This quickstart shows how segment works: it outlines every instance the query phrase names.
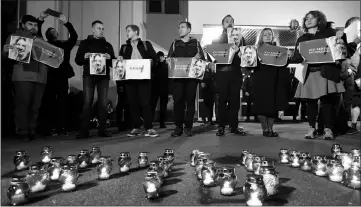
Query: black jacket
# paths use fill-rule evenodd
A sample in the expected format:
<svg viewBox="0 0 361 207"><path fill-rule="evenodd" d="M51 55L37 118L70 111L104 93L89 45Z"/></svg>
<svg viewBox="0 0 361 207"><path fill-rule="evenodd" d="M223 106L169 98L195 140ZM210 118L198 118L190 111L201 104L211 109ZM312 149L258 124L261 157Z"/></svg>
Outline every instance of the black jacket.
<svg viewBox="0 0 361 207"><path fill-rule="evenodd" d="M158 61L155 66L153 70L154 77L154 81L156 81L160 83L168 83L168 65L166 61L160 62Z"/></svg>
<svg viewBox="0 0 361 207"><path fill-rule="evenodd" d="M57 40L53 41L49 40L48 42L52 44L57 47L62 48L64 51L64 60L62 64L60 65L58 69L51 69L49 72L50 76L52 74L56 75L56 77L67 78L67 79L72 77L76 75L75 74L73 68L70 63L70 59L71 51L75 45L78 39L78 35L73 26L70 22L68 22L63 25L68 29L70 35L69 39L65 41Z"/></svg>
<svg viewBox="0 0 361 207"><path fill-rule="evenodd" d="M205 60L204 54L202 49L197 39L190 37L189 41L187 42L182 41L180 38L177 38L172 44L170 48L168 53L168 57L194 57L198 52L200 55L200 59Z"/></svg>
<svg viewBox="0 0 361 207"><path fill-rule="evenodd" d="M109 69L112 65L112 59L115 59L114 51L112 45L103 38L98 39L93 37L93 35L89 35L85 40L81 41L80 45L77 52L75 59L76 64L80 66L83 66L83 76L93 76L93 75L90 75L90 72L89 59L85 59L84 56L87 53L103 53L103 54L107 53L110 55L111 59L107 59L106 62L106 76L109 80L110 78L110 71ZM98 76L99 75L95 75L94 76Z"/></svg>

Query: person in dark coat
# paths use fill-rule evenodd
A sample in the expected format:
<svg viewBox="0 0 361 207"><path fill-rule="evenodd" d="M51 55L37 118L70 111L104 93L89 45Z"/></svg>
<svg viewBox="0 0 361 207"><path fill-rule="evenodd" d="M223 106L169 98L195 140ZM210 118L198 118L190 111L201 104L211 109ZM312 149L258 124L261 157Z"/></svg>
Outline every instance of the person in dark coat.
<svg viewBox="0 0 361 207"><path fill-rule="evenodd" d="M68 30L70 36L68 40L62 41L58 39L58 32L53 28L48 28L45 35L49 43L64 50L64 60L62 64L57 68L50 68L48 75L48 81L44 93L42 105L41 107L44 118L42 121L46 126L45 133L48 135L54 136L58 135L67 136L68 134L68 125L67 127L68 120L67 116L68 106L68 94L69 84L68 79L74 77L75 75L74 71L70 63L70 57L71 51L75 45L78 39L78 35L73 26L70 22L68 22L64 14L61 14L58 18Z"/></svg>
<svg viewBox="0 0 361 207"><path fill-rule="evenodd" d="M278 115L278 111L283 111L287 109L288 105L288 92L290 84L289 74L289 70L287 67L288 63L284 66L280 67L267 65L263 64L260 58L254 73L253 101L254 103L253 108L253 112L257 114L262 126L263 136L268 137L278 137L277 133L273 131L273 127L274 121ZM277 45L277 41L271 28L264 28L260 33L257 40L256 44L257 48L264 44Z"/></svg>
<svg viewBox="0 0 361 207"><path fill-rule="evenodd" d="M243 36L236 32L232 32L232 38L234 38L235 42L231 48L234 52L234 56L231 64L217 64L216 73L216 81L217 89L219 97L218 102L218 129L216 133L217 136L225 136L225 126L228 118L228 122L231 129L231 133L242 136L245 136L246 134L243 130L238 127L238 112L240 108L240 95L242 76L241 68L240 66L241 60L237 53L239 53L239 47L244 46L245 42ZM219 38L213 41L212 44L228 44L227 28L233 28L234 24L234 20L231 15L227 15L222 21L223 31ZM227 103L229 108L227 110Z"/></svg>
<svg viewBox="0 0 361 207"><path fill-rule="evenodd" d="M306 101L298 98L294 98L295 102L295 110L293 114L293 120L296 121L298 114L300 106L301 106L301 116L300 120L304 122L305 121L307 121L306 115L306 111L307 105ZM292 92L292 98L295 93L298 86L299 82L296 77L293 77L292 80L291 84Z"/></svg>
<svg viewBox="0 0 361 207"><path fill-rule="evenodd" d="M126 94L130 109L131 123L133 130L126 135L129 137L133 137L143 135L147 137L157 137L160 135L153 129L152 120L152 112L150 103L151 101L151 80L125 80L125 86ZM156 53L152 45L149 41L142 41L140 37L140 28L136 25L128 25L126 27L127 39L126 43L121 46L119 53L119 60L142 59L151 59L155 64L156 58ZM144 122L144 126L145 132L139 128L142 126L141 117L143 118ZM154 74L153 69L151 73Z"/></svg>
<svg viewBox="0 0 361 207"><path fill-rule="evenodd" d="M195 102L197 90L198 85L200 81L198 79L192 78L183 79L179 78L173 78L173 93L174 105L173 110L175 123L176 127L170 136L178 137L184 134L185 136L189 137L193 136L192 130L193 126L193 122L195 111ZM200 44L197 39L190 37L191 27L191 23L187 22L181 22L178 27L179 36L172 44L168 53L168 57L184 57L200 59L205 60Z"/></svg>
<svg viewBox="0 0 361 207"><path fill-rule="evenodd" d="M154 120L155 112L157 104L159 98L159 118L160 128L166 128L165 122L166 118L167 111L168 95L169 95L168 86L169 81L168 80L168 65L165 59L164 54L163 52L159 51L157 54L157 61L153 71L152 85L151 90L151 98L152 116L152 120Z"/></svg>
<svg viewBox="0 0 361 207"><path fill-rule="evenodd" d="M334 63L324 63L320 64L308 64L305 80L303 84L299 83L295 96L297 98L307 99L307 116L310 127L308 132L305 136L306 139L316 139L316 132L315 127L318 108L318 99L321 103L320 114L322 116L324 128L324 134L323 139L334 139L333 131L332 131L335 121L336 112L338 107L337 104L340 94L346 91L341 80L340 74L341 68L340 64ZM326 24L327 22L326 17L321 11L310 11L305 15L303 23L303 28L305 28L306 33L299 38L296 43L296 47L294 55L292 59L292 63L300 63L305 62L299 51L299 44L306 41L318 39L328 38L332 36L336 36L336 31L331 28L326 28Z"/></svg>
<svg viewBox="0 0 361 207"><path fill-rule="evenodd" d="M111 133L105 131L106 127L106 122L107 114L106 107L107 94L109 89L110 71L110 67L112 64L112 59L115 59L114 51L112 45L108 42L106 40L103 35L104 31L104 26L102 22L96 19L92 24L93 35L89 35L86 39L81 42L76 55L75 60L76 64L83 67L83 83L84 97L83 118L81 128L79 133L76 138L78 139L90 137L89 128L92 112L93 100L94 96L95 88L97 88L98 98L101 104L99 104L99 122L98 137L111 137ZM89 60L91 53L99 53L103 54L106 59L106 75L100 75L90 74L90 62Z"/></svg>
<svg viewBox="0 0 361 207"><path fill-rule="evenodd" d="M118 131L124 131L131 130L131 126L129 100L128 102L127 97L125 89L125 81L116 81L117 89L117 101L116 112L116 116Z"/></svg>

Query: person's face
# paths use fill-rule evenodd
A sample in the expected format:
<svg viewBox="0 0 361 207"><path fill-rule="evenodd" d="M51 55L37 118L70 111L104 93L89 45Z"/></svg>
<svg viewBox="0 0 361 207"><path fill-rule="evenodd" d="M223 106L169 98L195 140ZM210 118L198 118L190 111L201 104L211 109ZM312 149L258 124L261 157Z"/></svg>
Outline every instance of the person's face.
<svg viewBox="0 0 361 207"><path fill-rule="evenodd" d="M126 30L126 34L128 39L132 39L138 36L136 31L133 31L131 27L128 27Z"/></svg>
<svg viewBox="0 0 361 207"><path fill-rule="evenodd" d="M336 39L336 48L338 48L341 52L342 50L343 55L344 54L347 52L345 44L343 40L341 39Z"/></svg>
<svg viewBox="0 0 361 207"><path fill-rule="evenodd" d="M251 60L252 56L252 50L249 48L248 47L245 51L245 56L247 60Z"/></svg>
<svg viewBox="0 0 361 207"><path fill-rule="evenodd" d="M239 42L239 41L241 37L240 38L241 35L238 30L233 30L231 36L231 37L234 41L235 42Z"/></svg>
<svg viewBox="0 0 361 207"><path fill-rule="evenodd" d="M93 35L98 38L103 37L104 32L104 28L103 24L97 23L93 26L93 29L92 27Z"/></svg>
<svg viewBox="0 0 361 207"><path fill-rule="evenodd" d="M306 17L305 21L305 25L307 29L312 28L318 27L317 26L317 20L312 14L308 14Z"/></svg>
<svg viewBox="0 0 361 207"><path fill-rule="evenodd" d="M335 23L331 23L331 27L332 29L336 29L336 27Z"/></svg>
<svg viewBox="0 0 361 207"><path fill-rule="evenodd" d="M51 35L53 39L58 39L58 33L55 29L51 29L50 32Z"/></svg>
<svg viewBox="0 0 361 207"><path fill-rule="evenodd" d="M33 34L37 34L38 30L38 26L37 22L31 22L30 21L26 22L26 23L22 25L25 30L31 32Z"/></svg>
<svg viewBox="0 0 361 207"><path fill-rule="evenodd" d="M22 39L21 39L15 44L15 48L17 49L19 55L21 56L25 56L26 50L26 42Z"/></svg>
<svg viewBox="0 0 361 207"><path fill-rule="evenodd" d="M160 56L159 60L161 61L159 62L164 62L165 61L165 57L164 56Z"/></svg>
<svg viewBox="0 0 361 207"><path fill-rule="evenodd" d="M291 24L292 28L296 28L295 29L299 27L299 23L297 21L293 21Z"/></svg>
<svg viewBox="0 0 361 207"><path fill-rule="evenodd" d="M266 30L263 32L263 36L262 38L264 39L262 39L264 43L271 43L273 38L272 32L270 30Z"/></svg>
<svg viewBox="0 0 361 207"><path fill-rule="evenodd" d="M225 29L230 27L233 28L234 24L234 19L232 17L228 17L224 19L223 24L223 28Z"/></svg>
<svg viewBox="0 0 361 207"><path fill-rule="evenodd" d="M183 24L180 24L178 28L179 36L182 37L183 37L189 34L190 33L190 29L187 27L186 23L181 23Z"/></svg>
<svg viewBox="0 0 361 207"><path fill-rule="evenodd" d="M101 69L103 65L102 60L103 59L99 56L96 56L94 62L94 63L96 67L96 68Z"/></svg>

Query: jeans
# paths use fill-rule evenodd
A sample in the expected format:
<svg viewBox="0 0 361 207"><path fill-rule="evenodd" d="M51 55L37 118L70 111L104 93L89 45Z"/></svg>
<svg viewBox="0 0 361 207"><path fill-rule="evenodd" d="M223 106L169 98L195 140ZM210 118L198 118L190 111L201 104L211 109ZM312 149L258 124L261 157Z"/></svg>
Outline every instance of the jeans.
<svg viewBox="0 0 361 207"><path fill-rule="evenodd" d="M106 77L98 76L84 76L83 80L84 102L82 118L82 122L80 132L81 134L86 135L89 133L90 121L92 117L92 110L95 88L97 88L98 98L99 103L98 108L99 132L104 132L106 127L107 110L106 109L107 95L109 87L109 81Z"/></svg>
<svg viewBox="0 0 361 207"><path fill-rule="evenodd" d="M238 129L238 112L240 108L240 99L241 81L240 83L241 76L240 71L234 71L230 72L228 71L226 72L217 72L216 77L217 90L219 94L218 106L219 120L219 127L224 128L227 122L227 117L229 117L228 121L231 129ZM228 104L228 110L227 107L227 102Z"/></svg>
<svg viewBox="0 0 361 207"><path fill-rule="evenodd" d="M35 135L36 131L37 120L39 113L39 109L41 104L43 93L45 88L45 84L32 82L22 81L13 81L15 92L14 100L15 106L15 121L18 135L23 135L21 136L30 135Z"/></svg>
<svg viewBox="0 0 361 207"><path fill-rule="evenodd" d="M144 121L144 129L148 130L153 128L152 123L152 116L150 103L151 95L151 82L148 80L128 80L125 86L127 99L129 102L130 112L132 127L138 129L142 125L140 117L142 116Z"/></svg>
<svg viewBox="0 0 361 207"><path fill-rule="evenodd" d="M121 83L117 82L117 100L116 112L117 124L118 128L124 129L128 129L131 127L130 124L130 113L129 104L126 96L125 87L125 82ZM124 116L124 120L123 118Z"/></svg>
<svg viewBox="0 0 361 207"><path fill-rule="evenodd" d="M193 125L193 121L195 112L195 104L196 92L198 84L198 80L190 79L175 79L173 83L173 88L174 110L174 118L176 127L183 129L183 122L184 124L186 129L191 129ZM185 113L185 104L187 104L187 110Z"/></svg>

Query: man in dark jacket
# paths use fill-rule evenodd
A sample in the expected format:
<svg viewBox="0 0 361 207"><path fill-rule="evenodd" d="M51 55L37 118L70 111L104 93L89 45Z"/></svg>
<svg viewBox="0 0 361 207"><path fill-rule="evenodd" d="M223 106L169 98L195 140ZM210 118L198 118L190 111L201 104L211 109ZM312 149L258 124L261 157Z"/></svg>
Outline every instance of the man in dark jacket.
<svg viewBox="0 0 361 207"><path fill-rule="evenodd" d="M154 120L154 117L157 104L159 98L159 116L160 128L166 128L165 124L165 120L167 111L168 95L168 65L166 61L165 60L164 53L160 51L157 54L157 61L156 66L155 66L153 71L154 77L152 78L151 91L151 98L152 116L152 120Z"/></svg>
<svg viewBox="0 0 361 207"><path fill-rule="evenodd" d="M240 95L242 75L240 65L240 58L238 57L239 47L244 45L244 39L241 35L241 39L237 39L235 44L232 46L235 53L234 57L231 64L217 64L216 73L216 80L217 90L219 94L218 112L219 114L219 123L218 130L216 134L217 136L221 136L225 135L225 126L227 119L227 114L229 118L228 120L231 129L231 133L238 135L244 136L247 134L238 127L238 112L240 108ZM228 42L227 28L233 28L234 22L232 15L228 15L222 19L223 31L220 37L212 42L212 44L227 44ZM227 110L227 102L229 106L229 110Z"/></svg>
<svg viewBox="0 0 361 207"><path fill-rule="evenodd" d="M30 141L35 138L37 121L40 106L47 79L47 72L48 68L46 65L35 60L31 57L29 63L16 62L13 67L12 80L14 85L15 95L14 99L15 109L15 120L17 131L17 135L25 141ZM9 36L3 49L4 55L8 57L9 49L13 50L15 47L10 45L11 36L19 36L33 39L34 38L42 38L38 25L43 23L45 17L49 15L43 12L40 15L39 19L37 19L33 16L29 15L25 15L22 19L22 28L18 30L13 34Z"/></svg>
<svg viewBox="0 0 361 207"><path fill-rule="evenodd" d="M46 128L46 133L53 136L58 135L68 136L67 122L68 92L69 84L68 79L75 75L72 67L70 64L70 57L71 51L77 42L78 36L72 24L68 22L64 14L61 14L58 18L64 25L68 29L70 36L69 40L64 41L58 40L58 32L53 28L48 28L45 35L49 43L64 50L64 60L62 64L57 68L50 68L48 75L48 82L44 92L43 102L41 107L44 119L42 120Z"/></svg>
<svg viewBox="0 0 361 207"><path fill-rule="evenodd" d="M98 99L100 101L99 108L99 125L98 136L103 137L110 137L111 133L105 131L107 114L106 107L107 94L109 87L110 72L110 68L112 64L112 59L115 59L114 51L112 45L103 37L104 27L101 21L97 20L92 23L92 27L93 35L89 35L86 40L84 40L81 42L77 52L75 60L76 64L83 67L83 83L84 97L83 118L81 127L80 132L77 136L77 138L86 138L90 137L89 130L94 94L95 87L97 87ZM106 59L106 71L105 75L95 74L90 74L90 59L91 53L98 53L102 54Z"/></svg>
<svg viewBox="0 0 361 207"><path fill-rule="evenodd" d="M133 129L130 133L126 134L130 137L138 136L144 133L140 129L142 124L140 119L141 115L144 121L144 127L146 131L144 135L148 137L157 137L160 135L153 129L152 122L152 113L150 104L151 98L151 80L125 80L125 86L127 101L129 101L131 121ZM128 25L126 28L127 37L128 39L125 44L122 45L119 53L119 60L136 59L151 59L154 63L156 59L156 53L152 45L149 41L143 41L139 38L139 34L140 30L138 26L134 25Z"/></svg>
<svg viewBox="0 0 361 207"><path fill-rule="evenodd" d="M192 131L193 121L195 110L195 104L196 92L199 81L196 79L174 79L173 86L173 92L174 106L173 110L174 114L174 118L176 127L174 131L170 136L177 137L183 135L183 127L184 129L184 134L189 137L192 136ZM189 35L191 31L191 24L188 22L181 22L179 25L179 31L180 37L175 40L172 44L168 53L168 57L194 57L200 59L205 60L203 52L199 42L195 39L190 37ZM187 104L187 109L186 116L184 116L185 112L185 104Z"/></svg>
<svg viewBox="0 0 361 207"><path fill-rule="evenodd" d="M247 104L246 111L246 120L244 121L248 122L250 121L251 111L251 109L253 101L253 97L252 88L254 85L253 79L254 74L253 70L250 70L250 74L246 75L246 76L244 79L242 86L243 98L244 96ZM256 115L255 117L255 121L258 120Z"/></svg>

